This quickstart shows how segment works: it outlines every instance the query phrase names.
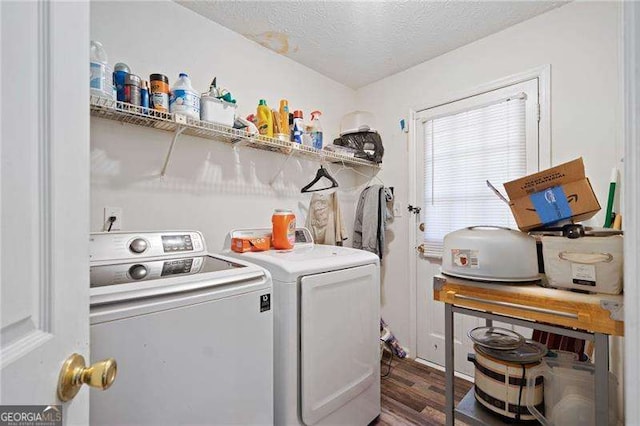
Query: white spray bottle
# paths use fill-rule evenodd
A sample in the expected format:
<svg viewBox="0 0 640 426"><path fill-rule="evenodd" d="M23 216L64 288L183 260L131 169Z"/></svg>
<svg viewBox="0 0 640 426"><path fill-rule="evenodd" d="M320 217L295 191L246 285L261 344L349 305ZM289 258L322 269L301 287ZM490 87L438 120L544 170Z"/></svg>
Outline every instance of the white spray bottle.
<svg viewBox="0 0 640 426"><path fill-rule="evenodd" d="M322 129L319 118L323 114L319 111L312 111L311 114L311 120L309 128L309 132L311 137L311 146L319 150L323 149L323 134Z"/></svg>

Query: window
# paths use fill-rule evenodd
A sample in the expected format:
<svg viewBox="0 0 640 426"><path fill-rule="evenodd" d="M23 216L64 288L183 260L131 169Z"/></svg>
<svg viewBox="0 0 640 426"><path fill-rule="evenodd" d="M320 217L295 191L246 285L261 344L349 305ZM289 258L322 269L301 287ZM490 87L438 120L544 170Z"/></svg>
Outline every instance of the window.
<svg viewBox="0 0 640 426"><path fill-rule="evenodd" d="M422 195L425 229L422 235L426 257L442 257L443 236L452 231L473 225L488 225L516 227L509 207L487 187L487 180L502 190L502 183L538 170L538 99L537 78L529 81L468 98L424 111L419 114L422 127L420 134L423 154Z"/></svg>

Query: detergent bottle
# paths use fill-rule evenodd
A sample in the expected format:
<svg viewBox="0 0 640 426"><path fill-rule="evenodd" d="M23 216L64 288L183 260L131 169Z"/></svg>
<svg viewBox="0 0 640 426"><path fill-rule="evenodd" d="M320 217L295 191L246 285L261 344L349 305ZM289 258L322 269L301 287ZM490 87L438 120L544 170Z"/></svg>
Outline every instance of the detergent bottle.
<svg viewBox="0 0 640 426"><path fill-rule="evenodd" d="M261 135L269 137L273 137L273 122L271 109L267 105L266 100L260 98L259 104L257 108L257 124L258 130Z"/></svg>
<svg viewBox="0 0 640 426"><path fill-rule="evenodd" d="M200 120L200 95L193 88L189 76L185 73L180 73L179 76L171 90L169 108L171 113L179 113L190 117L197 120Z"/></svg>
<svg viewBox="0 0 640 426"><path fill-rule="evenodd" d="M304 126L303 117L303 113L300 109L293 112L293 125L292 134L293 138L292 142L299 144L303 144Z"/></svg>
<svg viewBox="0 0 640 426"><path fill-rule="evenodd" d="M319 111L312 111L311 114L311 122L309 127L309 131L311 138L311 146L316 149L321 150L323 147L323 134L322 129L319 118L323 114Z"/></svg>
<svg viewBox="0 0 640 426"><path fill-rule="evenodd" d="M279 110L280 122L280 133L285 135L288 137L290 133L289 122L289 111L288 100L282 99L280 102Z"/></svg>
<svg viewBox="0 0 640 426"><path fill-rule="evenodd" d="M272 217L272 246L278 250L289 250L293 248L295 243L295 231L296 225L295 216L292 210L284 209L276 209Z"/></svg>
<svg viewBox="0 0 640 426"><path fill-rule="evenodd" d="M101 43L97 41L91 40L90 43L90 93L102 97L113 98L112 73L108 65L107 55Z"/></svg>

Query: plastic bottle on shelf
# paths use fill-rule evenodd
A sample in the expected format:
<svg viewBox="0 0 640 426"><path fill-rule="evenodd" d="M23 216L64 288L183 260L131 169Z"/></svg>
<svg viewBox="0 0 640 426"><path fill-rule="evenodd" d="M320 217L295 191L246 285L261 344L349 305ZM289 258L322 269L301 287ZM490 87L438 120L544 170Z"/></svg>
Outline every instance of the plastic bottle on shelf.
<svg viewBox="0 0 640 426"><path fill-rule="evenodd" d="M107 54L100 42L91 40L90 45L90 90L91 94L112 99L113 99L112 73L108 65L108 59Z"/></svg>
<svg viewBox="0 0 640 426"><path fill-rule="evenodd" d="M272 114L271 110L267 105L266 100L260 98L259 104L257 108L257 124L258 130L261 135L269 137L273 137L273 125Z"/></svg>
<svg viewBox="0 0 640 426"><path fill-rule="evenodd" d="M304 131L302 137L302 145L310 147L312 147L311 127L310 124L304 124Z"/></svg>
<svg viewBox="0 0 640 426"><path fill-rule="evenodd" d="M150 101L149 92L149 85L148 83L146 80L142 81L142 85L140 90L141 96L141 101L140 105L144 108L149 108L149 99Z"/></svg>
<svg viewBox="0 0 640 426"><path fill-rule="evenodd" d="M141 105L141 80L139 76L130 73L125 76L125 88L124 86L125 97L124 102L134 105L139 106Z"/></svg>
<svg viewBox="0 0 640 426"><path fill-rule="evenodd" d="M197 120L200 120L200 96L192 87L190 79L186 73L180 73L179 76L171 90L170 101L169 105L171 113L177 113L182 114Z"/></svg>
<svg viewBox="0 0 640 426"><path fill-rule="evenodd" d="M291 113L290 111L288 115L289 133L289 140L292 141L293 141L293 120L294 120L292 111Z"/></svg>
<svg viewBox="0 0 640 426"><path fill-rule="evenodd" d="M288 138L290 133L289 120L289 111L288 100L282 99L280 102L279 110L280 124L280 133L284 135Z"/></svg>
<svg viewBox="0 0 640 426"><path fill-rule="evenodd" d="M303 143L304 126L303 117L303 113L300 109L293 112L293 127L292 132L293 136L292 141L299 144Z"/></svg>
<svg viewBox="0 0 640 426"><path fill-rule="evenodd" d="M160 73L155 73L150 75L150 104L153 109L164 112L168 112L169 110L170 90L168 77Z"/></svg>
<svg viewBox="0 0 640 426"><path fill-rule="evenodd" d="M309 131L311 139L311 146L316 149L321 150L323 147L323 134L322 129L319 118L323 114L319 111L312 111L311 114L311 121Z"/></svg>
<svg viewBox="0 0 640 426"><path fill-rule="evenodd" d="M116 91L116 98L118 101L125 102L125 80L127 75L131 73L131 71L128 65L124 63L115 63L113 74L113 83L115 87Z"/></svg>
<svg viewBox="0 0 640 426"><path fill-rule="evenodd" d="M273 133L274 137L279 138L281 137L281 133L280 128L281 122L280 115L279 111L275 110L271 110L272 118Z"/></svg>

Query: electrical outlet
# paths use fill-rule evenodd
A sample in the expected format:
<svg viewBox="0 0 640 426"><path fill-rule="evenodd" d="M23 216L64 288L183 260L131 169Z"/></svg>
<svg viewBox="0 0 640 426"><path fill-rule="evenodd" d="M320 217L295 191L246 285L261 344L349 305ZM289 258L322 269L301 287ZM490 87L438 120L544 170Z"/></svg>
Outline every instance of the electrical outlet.
<svg viewBox="0 0 640 426"><path fill-rule="evenodd" d="M104 218L103 227L105 231L109 230L110 223L108 219L112 216L116 216L116 220L111 225L111 231L115 231L123 229L123 209L119 207L104 207Z"/></svg>
<svg viewBox="0 0 640 426"><path fill-rule="evenodd" d="M400 203L394 203L393 208L393 213L394 217L402 217L402 209L400 205Z"/></svg>

